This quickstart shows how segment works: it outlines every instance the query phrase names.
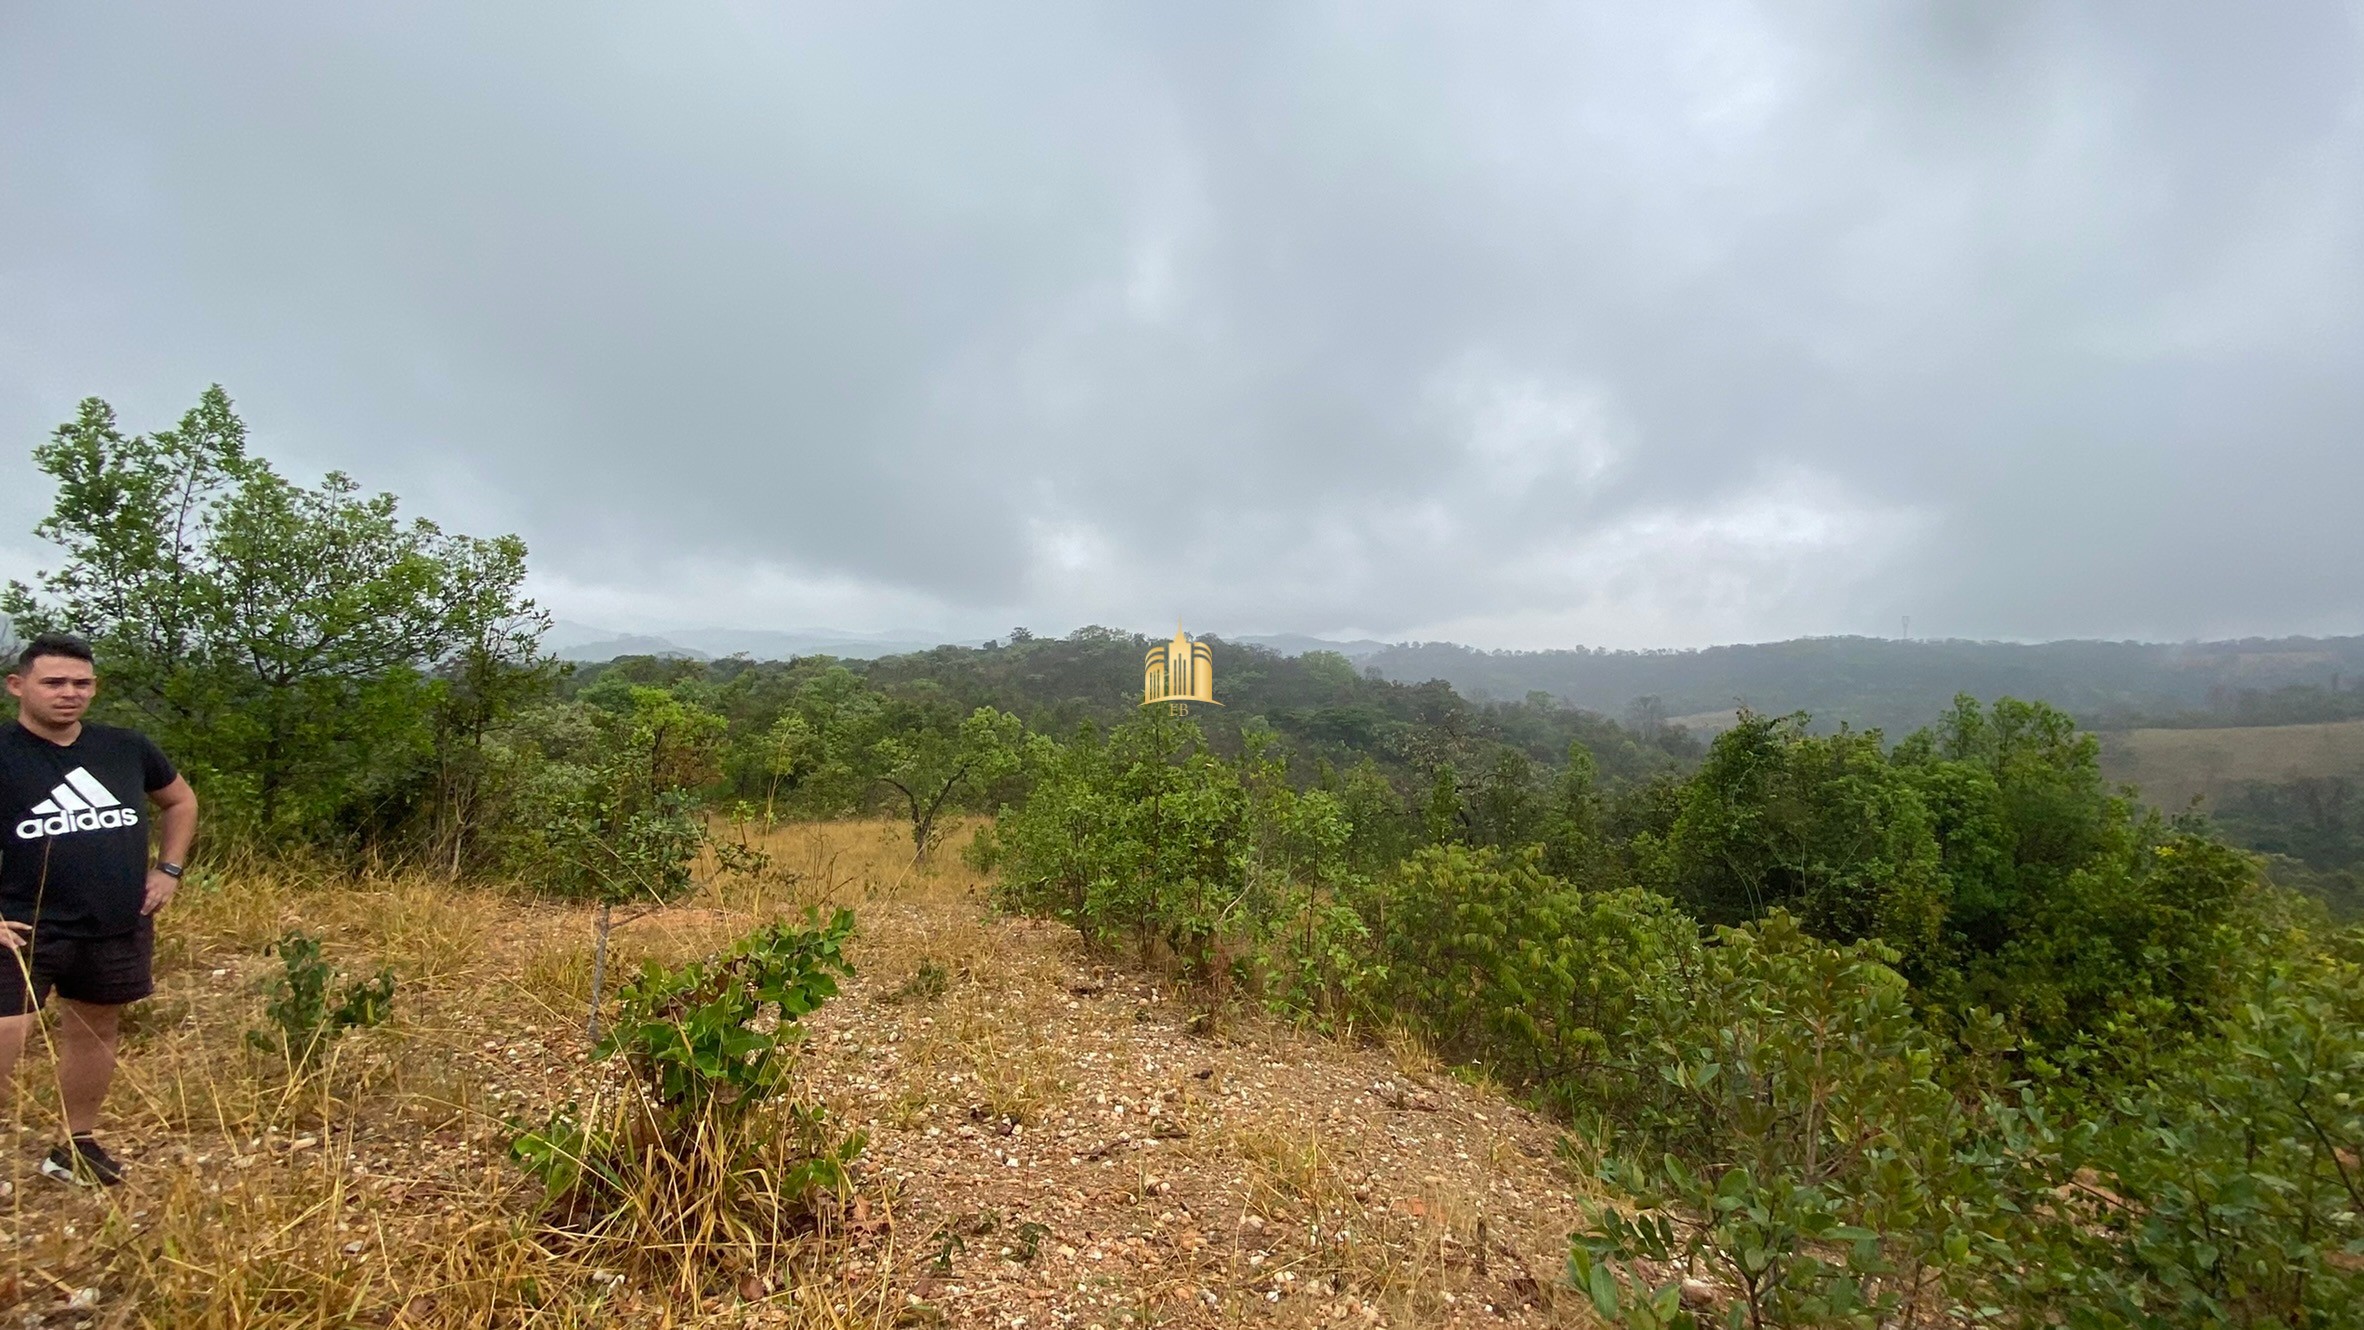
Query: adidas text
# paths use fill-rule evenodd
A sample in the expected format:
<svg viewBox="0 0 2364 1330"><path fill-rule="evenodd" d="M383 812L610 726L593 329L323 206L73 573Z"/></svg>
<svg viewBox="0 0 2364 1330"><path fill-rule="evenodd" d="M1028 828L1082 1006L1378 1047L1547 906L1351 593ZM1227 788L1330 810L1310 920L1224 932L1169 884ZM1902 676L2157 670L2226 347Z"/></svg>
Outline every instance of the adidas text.
<svg viewBox="0 0 2364 1330"><path fill-rule="evenodd" d="M32 806L29 816L16 824L16 836L27 840L82 831L128 827L139 823L137 812L122 802L84 768L76 767L52 790L50 798Z"/></svg>
<svg viewBox="0 0 2364 1330"><path fill-rule="evenodd" d="M17 824L15 831L18 838L27 840L79 831L119 828L136 825L140 819L131 808L118 807L101 810L85 810L71 814L61 812L46 818L28 818Z"/></svg>

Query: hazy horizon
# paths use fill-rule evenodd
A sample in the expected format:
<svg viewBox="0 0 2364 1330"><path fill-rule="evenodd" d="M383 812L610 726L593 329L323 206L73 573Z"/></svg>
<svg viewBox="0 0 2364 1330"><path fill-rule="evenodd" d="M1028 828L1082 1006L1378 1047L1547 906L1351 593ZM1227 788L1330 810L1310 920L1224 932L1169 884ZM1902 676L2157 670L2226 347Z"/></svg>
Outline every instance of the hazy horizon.
<svg viewBox="0 0 2364 1330"><path fill-rule="evenodd" d="M1458 646L1474 650L1539 652L1590 649L1643 653L1704 651L1769 646L1801 641L1860 640L1908 644L2036 647L2080 643L2161 647L2227 646L2246 642L2353 641L2364 634L2253 634L2230 637L2172 639L2081 637L2030 638L1913 636L1841 633L1803 633L1787 637L1718 642L1682 647L1601 647L1586 642L1544 647L1497 648L1446 639L1394 638L1303 633L1287 629L1231 631L1219 626L1181 625L1194 637L1211 636L1219 640L1256 644L1279 641L1352 647ZM1009 642L1010 632L965 637L909 628L864 632L823 625L756 627L691 623L629 630L559 618L548 640L564 649L567 645L639 638L663 640L695 648L698 640L727 637L832 638L865 643L977 646L987 641ZM1103 627L1156 640L1171 630L1156 625L1080 623L1046 627L1019 625L1038 638L1058 639L1086 627Z"/></svg>
<svg viewBox="0 0 2364 1330"><path fill-rule="evenodd" d="M47 500L27 453L87 395L107 397L135 431L167 427L214 381L234 396L260 450L302 480L339 467L453 530L527 538L534 594L561 618L663 636L657 625L807 625L978 642L1020 626L1185 623L1498 648L1674 648L1848 634L1971 640L2188 640L2364 633L2364 137L2364 8L2329 0L2263 7L1680 4L1642 8L1196 7L583 7L551 15L435 2L383 10L273 2L168 11L99 4L0 11L0 578L55 564L31 532Z"/></svg>

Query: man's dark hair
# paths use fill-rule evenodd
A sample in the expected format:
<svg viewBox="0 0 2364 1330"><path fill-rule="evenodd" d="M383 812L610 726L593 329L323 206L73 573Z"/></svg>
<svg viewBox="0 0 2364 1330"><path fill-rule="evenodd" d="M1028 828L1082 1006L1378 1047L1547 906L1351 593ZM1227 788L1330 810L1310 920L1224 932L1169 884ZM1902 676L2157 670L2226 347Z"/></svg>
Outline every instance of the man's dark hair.
<svg viewBox="0 0 2364 1330"><path fill-rule="evenodd" d="M83 638L69 634L43 631L26 644L16 660L16 672L20 673L29 668L38 657L62 657L76 659L95 665L95 658L91 647Z"/></svg>

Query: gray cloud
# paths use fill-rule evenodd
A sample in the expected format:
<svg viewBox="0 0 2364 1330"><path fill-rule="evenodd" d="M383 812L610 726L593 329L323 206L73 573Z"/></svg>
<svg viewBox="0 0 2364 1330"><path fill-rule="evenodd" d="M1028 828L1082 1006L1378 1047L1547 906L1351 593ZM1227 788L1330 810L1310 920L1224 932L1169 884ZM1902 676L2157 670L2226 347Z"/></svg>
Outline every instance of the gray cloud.
<svg viewBox="0 0 2364 1330"><path fill-rule="evenodd" d="M1843 630L2029 636L2364 630L2364 523L2364 10L2355 5L1697 5L1674 6L705 7L221 6L175 12L19 6L0 14L0 425L27 446L91 392L160 425L215 379L232 388L266 450L296 471L343 467L461 528L525 533L545 597L570 616L641 629L702 623L991 630L1087 621L1438 636L1502 645L1679 644ZM41 493L19 445L0 464L0 565L28 572Z"/></svg>

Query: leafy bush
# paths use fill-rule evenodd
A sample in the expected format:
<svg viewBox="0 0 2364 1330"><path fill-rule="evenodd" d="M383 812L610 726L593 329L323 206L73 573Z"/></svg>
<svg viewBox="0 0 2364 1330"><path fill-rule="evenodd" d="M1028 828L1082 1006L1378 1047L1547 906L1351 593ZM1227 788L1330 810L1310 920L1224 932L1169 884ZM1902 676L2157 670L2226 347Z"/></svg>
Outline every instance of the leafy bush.
<svg viewBox="0 0 2364 1330"><path fill-rule="evenodd" d="M1639 1093L1618 1124L1602 1131L1602 1176L1636 1203L1634 1218L1604 1205L1572 1247L1572 1274L1602 1315L1639 1328L1692 1324L1678 1285L1653 1278L1650 1269L1705 1267L1731 1291L1730 1319L1752 1325L1913 1325L1951 1311L1968 1273L2008 1250L1999 1232L1997 1171L1976 1144L1975 1121L1937 1076L1939 1051L1914 1015L1888 950L1872 942L1835 946L1811 937L1778 911L1760 923L1720 932L1682 984L1661 987L1614 1052Z"/></svg>
<svg viewBox="0 0 2364 1330"><path fill-rule="evenodd" d="M263 1009L270 1030L250 1030L246 1038L257 1049L282 1056L292 1068L308 1068L349 1029L373 1027L389 1018L396 982L390 970L383 969L370 980L344 984L333 1003L329 997L340 973L324 960L320 942L299 930L290 929L269 947L281 960L281 972L273 980Z"/></svg>
<svg viewBox="0 0 2364 1330"><path fill-rule="evenodd" d="M1358 1019L1370 988L1369 932L1349 902L1361 891L1345 803L1336 792L1292 787L1268 732L1250 730L1244 755L1234 763L1212 754L1196 725L1156 714L1099 736L1088 732L1064 747L1038 737L1028 754L1034 782L1025 806L1005 809L995 830L980 832L963 853L973 866L1001 869L1000 900L1008 908L1067 920L1097 944L1130 943L1146 956L1170 958L1187 974L1221 991L1236 985L1264 995L1273 1006L1332 1027Z"/></svg>
<svg viewBox="0 0 2364 1330"><path fill-rule="evenodd" d="M1702 769L1682 787L1672 823L1631 837L1624 855L1638 881L1666 892L1707 924L1739 924L1785 908L1812 933L1838 942L1877 939L1891 946L1925 1020L1950 1033L1989 1009L2007 1017L2036 1070L2059 1070L2071 1048L2118 1057L2095 1046L2108 1034L2145 1035L2165 1013L2174 1035L2185 1038L2225 1011L2241 939L2257 913L2259 873L2251 859L2191 827L2171 826L2102 784L2096 742L2054 707L2004 698L1988 710L1966 696L1938 723L1883 753L1878 733L1811 735L1802 715L1775 719L1748 714L1716 740Z"/></svg>
<svg viewBox="0 0 2364 1330"><path fill-rule="evenodd" d="M855 925L851 913L841 909L823 926L814 918L801 930L782 920L757 931L719 961L668 968L652 962L617 994L622 1013L593 1056L602 1059L620 1054L664 1125L686 1124L717 1114L739 1116L766 1102L780 1088L798 1033L795 1023L838 992L836 978L852 976L841 947ZM757 1023L767 1012L777 1019L768 1030Z"/></svg>
<svg viewBox="0 0 2364 1330"><path fill-rule="evenodd" d="M1373 958L1373 933L1352 906L1309 896L1296 903L1294 919L1284 919L1257 957L1257 979L1272 1011L1301 1018L1324 1033L1337 1033L1368 1020L1377 1007L1377 994L1387 973Z"/></svg>
<svg viewBox="0 0 2364 1330"><path fill-rule="evenodd" d="M1541 871L1539 848L1512 853L1447 845L1425 849L1357 897L1381 974L1375 993L1381 1007L1421 1028L1447 1057L1480 1063L1508 1084L1527 1087L1566 1110L1591 1109L1624 1095L1611 1083L1611 1045L1632 1026L1636 1013L1692 963L1698 947L1695 925L1662 897L1634 889L1588 894Z"/></svg>
<svg viewBox="0 0 2364 1330"><path fill-rule="evenodd" d="M1154 717L1062 746L1039 741L1028 754L1037 771L1034 793L1023 808L1005 811L993 845L1002 873L1002 899L1015 909L1067 919L1095 942L1129 941L1145 952L1163 948L1202 975L1209 969L1216 934L1243 918L1248 860L1247 793L1236 770L1210 753L1196 727Z"/></svg>
<svg viewBox="0 0 2364 1330"><path fill-rule="evenodd" d="M690 889L692 868L707 835L694 793L713 772L723 719L656 688L628 687L584 701L547 707L525 716L506 736L520 789L509 811L504 868L541 890L564 898L618 904L631 900L668 901Z"/></svg>
<svg viewBox="0 0 2364 1330"><path fill-rule="evenodd" d="M1848 939L1878 937L1917 959L1934 948L1943 909L1939 850L1925 806L1905 776L1890 765L1877 733L1808 734L1804 716L1770 718L1743 712L1735 726L1717 737L1704 766L1691 782L1669 839L1675 894L1702 920L1715 925L1745 922L1776 908L1789 910L1822 936Z"/></svg>
<svg viewBox="0 0 2364 1330"><path fill-rule="evenodd" d="M1128 936L1144 948L1162 947L1203 975L1212 956L1212 940L1244 907L1247 797L1235 770L1207 751L1194 726L1183 733L1176 752L1174 732L1155 724L1118 730L1106 749L1111 778L1078 812L1107 814L1101 827L1089 828L1069 866L1076 913L1087 934L1103 939Z"/></svg>
<svg viewBox="0 0 2364 1330"><path fill-rule="evenodd" d="M1600 1133L1602 1178L1635 1203L1634 1214L1603 1206L1572 1246L1571 1273L1604 1317L1638 1327L1693 1325L1702 1312L1667 1275L1698 1268L1717 1276L1729 1321L1754 1325L1906 1325L1973 1315L2095 1327L2341 1324L2364 1299L2364 1001L2364 938L2350 933L2319 953L2257 944L2262 963L2237 978L2245 997L2204 1037L2164 1047L2146 1069L2113 1068L2119 1088L2006 1086L1991 1079L2004 1026L1990 1017L1951 1050L1913 1016L1903 983L1876 944L1825 945L1780 916L1719 934L1688 983L1639 1017L1617 1055L1652 1092L1621 1106Z"/></svg>
<svg viewBox="0 0 2364 1330"><path fill-rule="evenodd" d="M2255 973L2251 990L2209 1040L2163 1060L2153 1072L2071 1125L2031 1107L2008 1118L2009 1144L2028 1171L2024 1191L2044 1202L2031 1207L2013 1299L2036 1316L2075 1316L2097 1325L2203 1324L2238 1326L2339 1324L2364 1307L2364 1044L2364 933L2349 931L2320 954L2272 961Z"/></svg>
<svg viewBox="0 0 2364 1330"><path fill-rule="evenodd" d="M855 925L851 914L841 909L825 924L812 917L801 928L782 921L757 931L719 959L669 968L651 963L619 993L620 1015L594 1057L618 1060L627 1071L620 1095L581 1112L572 1107L514 1138L511 1155L544 1186L552 1221L582 1242L613 1249L617 1260L670 1262L684 1288L695 1289L710 1254L769 1250L804 1228L823 1197L843 1187L863 1139L835 1134L822 1107L787 1099L801 1019L837 993L837 980L852 973L841 948Z"/></svg>

